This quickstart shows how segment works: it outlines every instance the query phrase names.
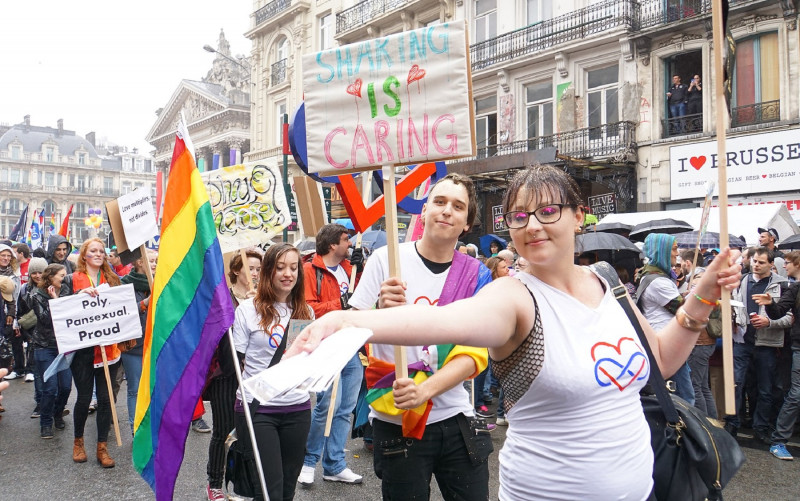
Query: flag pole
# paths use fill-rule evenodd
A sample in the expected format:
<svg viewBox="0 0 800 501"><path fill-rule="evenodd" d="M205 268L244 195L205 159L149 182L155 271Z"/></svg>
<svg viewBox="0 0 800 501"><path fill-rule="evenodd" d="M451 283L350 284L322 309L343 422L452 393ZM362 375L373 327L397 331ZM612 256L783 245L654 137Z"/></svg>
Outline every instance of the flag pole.
<svg viewBox="0 0 800 501"><path fill-rule="evenodd" d="M722 49L726 42L723 24L722 0L713 0L712 8L713 42L715 93L715 107L719 196L720 246L723 249L729 246L728 219L728 208L726 163L726 132L728 121L728 111L725 96L725 88ZM721 312L723 332L722 340L723 354L723 373L725 404L725 415L736 415L735 402L733 364L731 298L730 291L724 286L721 291Z"/></svg>
<svg viewBox="0 0 800 501"><path fill-rule="evenodd" d="M227 334L236 375L241 393L244 412L256 465L263 497L266 501L270 500L266 487L264 472L256 439L251 413L247 402L241 369L234 342L231 329L228 327ZM237 432L237 439L241 439Z"/></svg>

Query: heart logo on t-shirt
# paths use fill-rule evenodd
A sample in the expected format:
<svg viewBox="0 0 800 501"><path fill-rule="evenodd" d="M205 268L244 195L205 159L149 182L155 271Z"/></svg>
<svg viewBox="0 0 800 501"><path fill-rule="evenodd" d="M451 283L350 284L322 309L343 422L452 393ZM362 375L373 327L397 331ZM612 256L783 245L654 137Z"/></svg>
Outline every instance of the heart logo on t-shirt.
<svg viewBox="0 0 800 501"><path fill-rule="evenodd" d="M437 305L439 300L438 298L432 301L431 300L431 299L426 296L419 296L414 302L414 304L419 304L417 303L432 305Z"/></svg>
<svg viewBox="0 0 800 501"><path fill-rule="evenodd" d="M649 378L649 368L645 354L639 345L630 337L622 337L615 346L607 342L599 342L592 346L591 351L592 360L596 362L594 370L596 380L601 387L615 385L621 392L635 381Z"/></svg>
<svg viewBox="0 0 800 501"><path fill-rule="evenodd" d="M284 328L281 324L277 323L270 328L269 339L269 343L270 347L274 348L278 348L285 332Z"/></svg>
<svg viewBox="0 0 800 501"><path fill-rule="evenodd" d="M693 168L697 170L701 170L699 169L704 165L706 161L706 157L704 156L701 156L697 157L691 157L690 159L690 163Z"/></svg>

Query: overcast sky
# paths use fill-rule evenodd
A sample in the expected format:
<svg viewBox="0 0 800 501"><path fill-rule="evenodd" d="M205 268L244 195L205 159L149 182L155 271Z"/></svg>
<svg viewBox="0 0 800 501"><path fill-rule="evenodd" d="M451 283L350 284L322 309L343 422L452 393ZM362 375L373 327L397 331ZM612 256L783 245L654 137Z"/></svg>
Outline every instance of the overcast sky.
<svg viewBox="0 0 800 501"><path fill-rule="evenodd" d="M47 0L31 1L0 0L3 23L0 35L0 122L14 124L22 122L24 115L30 114L32 125L55 127L58 119L63 118L65 128L84 136L91 131L113 143L152 151L145 138L156 119L155 110L166 105L182 78L200 80L211 67L214 55L203 50L203 45L208 44L216 48L220 29L224 29L233 54L249 55L251 43L243 34L249 27L249 18L253 5L251 0L214 1L210 0L137 0L125 2L90 0L66 1Z"/></svg>

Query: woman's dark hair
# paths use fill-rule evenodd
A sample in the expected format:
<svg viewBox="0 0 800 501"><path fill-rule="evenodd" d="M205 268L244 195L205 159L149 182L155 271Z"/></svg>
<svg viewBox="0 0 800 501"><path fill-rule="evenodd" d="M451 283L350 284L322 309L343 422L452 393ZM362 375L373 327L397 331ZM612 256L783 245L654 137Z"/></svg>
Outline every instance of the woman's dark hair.
<svg viewBox="0 0 800 501"><path fill-rule="evenodd" d="M237 273L242 269L243 265L241 254L239 251L231 259L229 263L229 271L228 276L232 286L237 280ZM246 258L254 258L260 261L262 260L262 255L258 251L251 249L245 250Z"/></svg>
<svg viewBox="0 0 800 501"><path fill-rule="evenodd" d="M571 205L576 208L583 206L579 188L576 182L564 171L548 165L533 165L516 173L509 184L503 202L503 212L509 212L513 208L528 207L533 201L538 205L546 203ZM521 189L525 190L525 200L518 200Z"/></svg>
<svg viewBox="0 0 800 501"><path fill-rule="evenodd" d="M60 271L65 269L65 266L60 264L49 264L43 271L37 285L40 289L45 290L52 284L52 280L54 276L58 274Z"/></svg>
<svg viewBox="0 0 800 501"><path fill-rule="evenodd" d="M297 281L287 300L292 311L291 318L296 319L311 320L311 314L304 295L304 273L300 253L295 247L287 243L282 243L269 246L263 258L254 304L256 311L260 317L259 325L265 332L269 332L274 320L279 317L275 305L277 298L273 285L272 280L276 270L278 260L284 255L290 252L297 254Z"/></svg>
<svg viewBox="0 0 800 501"><path fill-rule="evenodd" d="M616 270L619 277L621 283L625 284L630 282L630 278L628 270L625 267L621 266L615 266L615 270Z"/></svg>

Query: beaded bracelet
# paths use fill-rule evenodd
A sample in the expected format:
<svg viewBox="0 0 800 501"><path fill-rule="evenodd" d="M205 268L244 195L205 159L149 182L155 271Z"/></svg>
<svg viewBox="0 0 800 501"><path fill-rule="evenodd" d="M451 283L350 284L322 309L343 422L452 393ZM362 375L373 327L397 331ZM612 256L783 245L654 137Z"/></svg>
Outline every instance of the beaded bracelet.
<svg viewBox="0 0 800 501"><path fill-rule="evenodd" d="M711 306L716 306L720 304L720 300L712 301L708 300L702 297L695 293L694 292L694 297L702 303Z"/></svg>
<svg viewBox="0 0 800 501"><path fill-rule="evenodd" d="M706 328L708 322L708 318L704 321L697 320L686 312L682 306L676 312L675 318L680 326L686 329L691 331L698 332Z"/></svg>

